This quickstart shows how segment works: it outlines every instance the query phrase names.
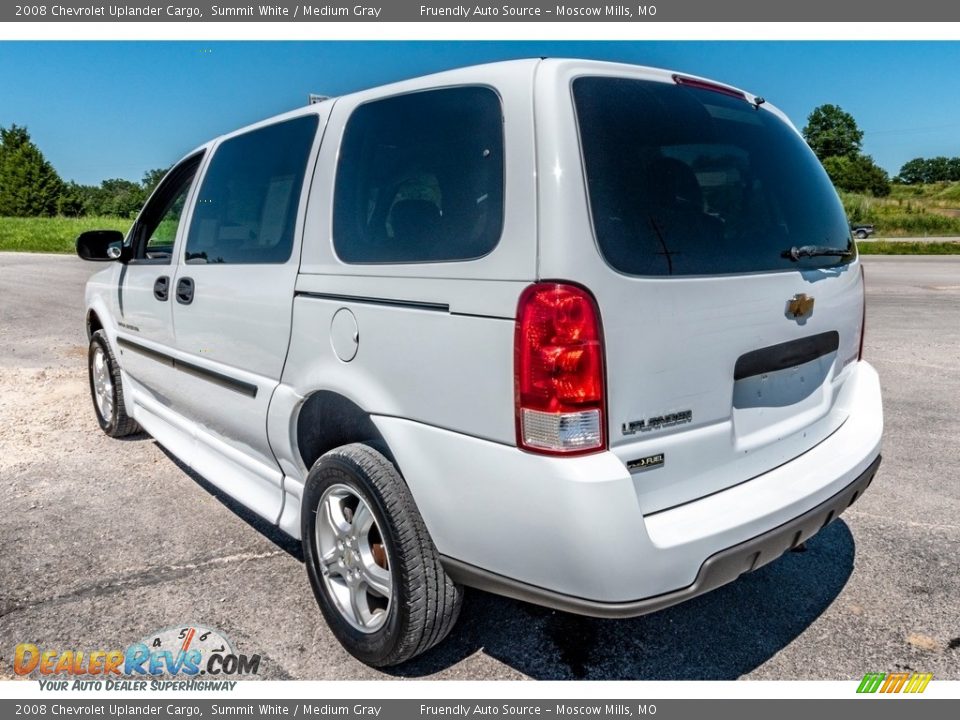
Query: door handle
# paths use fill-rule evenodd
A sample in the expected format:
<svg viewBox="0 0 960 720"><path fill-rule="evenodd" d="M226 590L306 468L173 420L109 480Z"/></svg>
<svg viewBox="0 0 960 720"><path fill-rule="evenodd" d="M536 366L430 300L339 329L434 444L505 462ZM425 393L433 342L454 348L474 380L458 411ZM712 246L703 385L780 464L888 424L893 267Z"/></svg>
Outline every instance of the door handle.
<svg viewBox="0 0 960 720"><path fill-rule="evenodd" d="M176 296L177 302L184 305L188 305L193 302L195 285L193 279L188 277L183 277L178 280L176 290Z"/></svg>
<svg viewBox="0 0 960 720"><path fill-rule="evenodd" d="M153 289L154 296L157 300L162 302L167 300L169 296L170 281L168 276L161 276L156 279Z"/></svg>

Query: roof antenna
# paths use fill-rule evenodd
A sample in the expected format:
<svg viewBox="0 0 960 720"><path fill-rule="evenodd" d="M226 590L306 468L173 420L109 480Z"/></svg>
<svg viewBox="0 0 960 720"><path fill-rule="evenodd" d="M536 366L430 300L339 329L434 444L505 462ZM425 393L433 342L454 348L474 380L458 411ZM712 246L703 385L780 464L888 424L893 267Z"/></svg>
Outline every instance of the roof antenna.
<svg viewBox="0 0 960 720"><path fill-rule="evenodd" d="M754 103L755 110L758 110L760 106L766 102L764 97L755 96L754 99L753 103Z"/></svg>
<svg viewBox="0 0 960 720"><path fill-rule="evenodd" d="M308 95L308 104L317 104L326 100L330 98L330 96L320 94L310 93Z"/></svg>

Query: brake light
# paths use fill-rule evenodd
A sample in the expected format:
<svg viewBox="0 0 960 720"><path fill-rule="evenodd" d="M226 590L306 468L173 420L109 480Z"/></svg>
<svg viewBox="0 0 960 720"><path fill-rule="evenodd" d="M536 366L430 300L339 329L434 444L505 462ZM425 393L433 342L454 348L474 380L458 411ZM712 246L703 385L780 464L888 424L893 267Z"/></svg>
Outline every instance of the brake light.
<svg viewBox="0 0 960 720"><path fill-rule="evenodd" d="M859 342L858 357L858 361L863 359L863 349L865 333L866 307L866 298L865 275L863 266L861 263L860 268L861 281L862 299L862 311Z"/></svg>
<svg viewBox="0 0 960 720"><path fill-rule="evenodd" d="M523 292L519 300L515 333L515 400L517 443L521 449L539 453L570 455L597 451L605 447L605 399L603 342L599 313L594 299L586 290L573 285L550 282L532 285Z"/></svg>
<svg viewBox="0 0 960 720"><path fill-rule="evenodd" d="M716 92L725 95L747 101L745 93L723 85L692 77L675 74L671 77L677 85Z"/></svg>

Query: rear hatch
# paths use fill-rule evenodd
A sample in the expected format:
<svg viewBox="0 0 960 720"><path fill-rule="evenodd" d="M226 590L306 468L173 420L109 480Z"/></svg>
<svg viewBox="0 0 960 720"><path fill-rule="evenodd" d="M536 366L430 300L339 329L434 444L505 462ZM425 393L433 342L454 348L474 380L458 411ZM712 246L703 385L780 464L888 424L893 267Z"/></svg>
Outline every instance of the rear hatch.
<svg viewBox="0 0 960 720"><path fill-rule="evenodd" d="M741 483L797 457L836 431L847 418L838 399L858 357L863 309L862 277L842 204L819 163L793 127L759 100L723 86L669 75L663 80L594 76L576 77L572 86L593 235L608 272L591 286L602 318L606 354L607 428L610 447L635 475L644 513L657 512Z"/></svg>

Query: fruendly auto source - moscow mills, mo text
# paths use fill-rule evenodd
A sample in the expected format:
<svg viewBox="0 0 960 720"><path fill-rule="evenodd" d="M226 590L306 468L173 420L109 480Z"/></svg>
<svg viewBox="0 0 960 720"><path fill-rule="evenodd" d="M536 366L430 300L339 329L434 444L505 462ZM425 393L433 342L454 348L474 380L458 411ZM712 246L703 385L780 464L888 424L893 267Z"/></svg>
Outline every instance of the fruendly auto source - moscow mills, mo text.
<svg viewBox="0 0 960 720"><path fill-rule="evenodd" d="M446 17L462 19L498 17L516 19L542 18L546 19L557 18L579 18L610 17L624 19L654 17L657 13L657 5L645 5L605 4L579 6L558 4L550 8L519 5L486 5L478 4L447 7L437 7L430 5L420 5L420 17L427 18Z"/></svg>

